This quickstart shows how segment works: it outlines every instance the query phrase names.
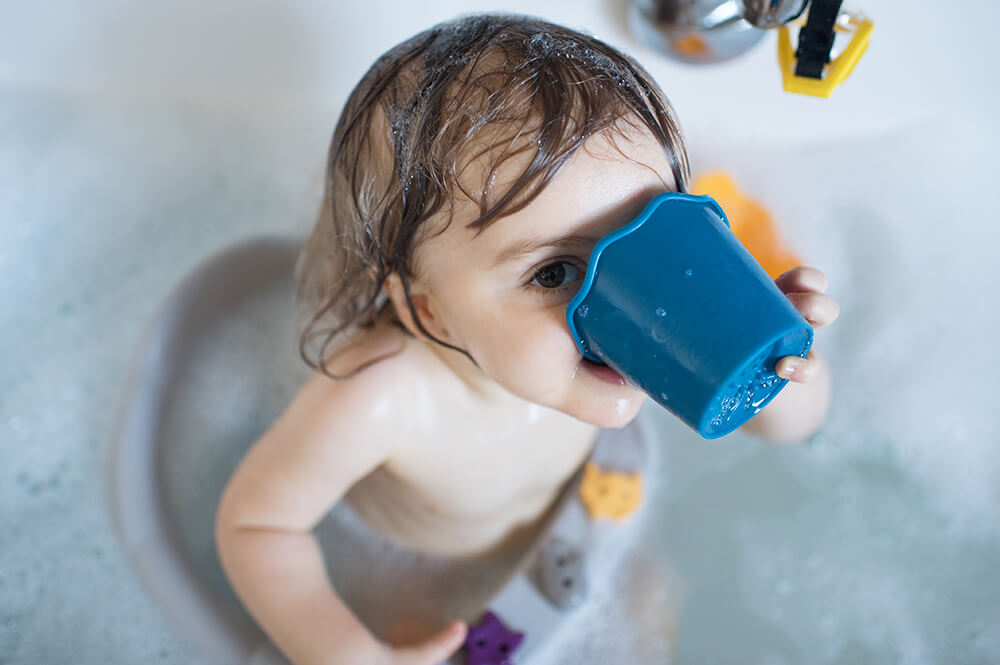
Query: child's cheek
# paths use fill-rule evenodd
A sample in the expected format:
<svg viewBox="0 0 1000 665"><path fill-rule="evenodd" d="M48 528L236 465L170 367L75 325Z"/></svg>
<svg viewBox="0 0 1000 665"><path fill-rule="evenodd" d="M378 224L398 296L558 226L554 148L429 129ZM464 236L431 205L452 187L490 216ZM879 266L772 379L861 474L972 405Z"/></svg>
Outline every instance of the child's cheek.
<svg viewBox="0 0 1000 665"><path fill-rule="evenodd" d="M544 319L532 321L526 317L516 326L506 327L506 334L502 338L493 340L491 354L496 373L495 379L522 396L537 401L541 396L561 393L569 382L577 359L577 354L568 332Z"/></svg>
<svg viewBox="0 0 1000 665"><path fill-rule="evenodd" d="M576 349L564 325L553 325L547 320L522 333L518 341L516 353L535 381L551 384L553 389L571 378L572 370L578 359Z"/></svg>

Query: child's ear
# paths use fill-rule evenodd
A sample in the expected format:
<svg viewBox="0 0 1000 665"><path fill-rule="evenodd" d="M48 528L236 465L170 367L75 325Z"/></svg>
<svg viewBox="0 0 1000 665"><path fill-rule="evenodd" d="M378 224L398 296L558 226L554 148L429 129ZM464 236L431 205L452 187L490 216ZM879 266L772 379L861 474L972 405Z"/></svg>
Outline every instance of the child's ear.
<svg viewBox="0 0 1000 665"><path fill-rule="evenodd" d="M444 342L451 343L447 330L434 308L429 294L423 291L421 286L410 281L409 287L412 304L423 326L431 335ZM388 275L384 284L383 288L391 300L397 316L406 328L416 337L420 339L427 339L416 324L411 313L401 281L397 273L393 272Z"/></svg>

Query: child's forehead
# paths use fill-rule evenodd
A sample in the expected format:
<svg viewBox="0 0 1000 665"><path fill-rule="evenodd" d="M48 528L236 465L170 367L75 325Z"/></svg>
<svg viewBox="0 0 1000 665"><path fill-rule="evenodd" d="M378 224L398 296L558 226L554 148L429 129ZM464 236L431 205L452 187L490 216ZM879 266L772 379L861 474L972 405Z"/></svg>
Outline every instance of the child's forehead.
<svg viewBox="0 0 1000 665"><path fill-rule="evenodd" d="M509 200L510 213L516 212L521 203L531 205L527 198L539 195L551 184L536 175L536 186L524 188L522 180L530 176L533 163L538 160L539 152L536 134L522 133L514 136L506 135L499 128L493 136L468 147L458 161L455 192L453 196L454 218L469 224L479 216L470 213L481 213L504 200L518 189L525 189ZM551 180L555 180L574 162L586 161L607 163L609 167L622 162L644 165L661 173L671 187L674 179L670 167L669 156L645 125L622 119L589 137L570 153L562 164L553 174ZM571 184L587 185L571 179Z"/></svg>
<svg viewBox="0 0 1000 665"><path fill-rule="evenodd" d="M590 138L573 153L554 177L523 205L515 197L510 213L497 218L482 228L471 226L484 209L507 194L533 158L531 150L517 155L499 168L493 169L487 160L471 163L469 172L464 174L469 183L478 183L478 191L467 185L448 208L427 223L427 233L420 245L426 246L425 254L469 252L483 255L502 252L505 246L548 234L573 235L578 225L581 239L589 232L585 227L588 221L601 221L604 216L620 217L626 209L631 210L655 193L676 189L667 153L646 129L633 128L623 131L607 130Z"/></svg>

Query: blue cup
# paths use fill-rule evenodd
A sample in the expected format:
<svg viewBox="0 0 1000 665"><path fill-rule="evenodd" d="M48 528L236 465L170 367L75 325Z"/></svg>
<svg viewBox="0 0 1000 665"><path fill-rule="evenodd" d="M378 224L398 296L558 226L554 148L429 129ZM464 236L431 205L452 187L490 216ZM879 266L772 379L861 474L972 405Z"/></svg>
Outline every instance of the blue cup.
<svg viewBox="0 0 1000 665"><path fill-rule="evenodd" d="M579 349L586 358L609 366L709 440L732 432L762 410L788 382L774 373L777 360L788 355L806 357L813 340L812 328L730 229L723 210L711 197L668 192L655 197L633 221L600 239L591 254L582 286L567 307L567 321Z"/></svg>

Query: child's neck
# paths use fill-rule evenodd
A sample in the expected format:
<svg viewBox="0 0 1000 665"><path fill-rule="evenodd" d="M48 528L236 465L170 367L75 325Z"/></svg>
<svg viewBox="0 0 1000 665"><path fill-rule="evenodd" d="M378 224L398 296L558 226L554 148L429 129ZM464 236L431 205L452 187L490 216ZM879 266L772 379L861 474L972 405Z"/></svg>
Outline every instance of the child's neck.
<svg viewBox="0 0 1000 665"><path fill-rule="evenodd" d="M448 369L463 383L470 395L491 405L501 407L526 407L531 403L505 389L493 380L466 355L432 341L426 341L428 348L441 362Z"/></svg>

